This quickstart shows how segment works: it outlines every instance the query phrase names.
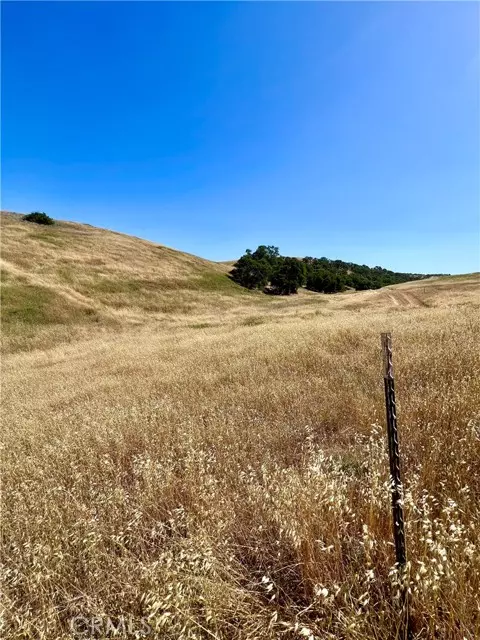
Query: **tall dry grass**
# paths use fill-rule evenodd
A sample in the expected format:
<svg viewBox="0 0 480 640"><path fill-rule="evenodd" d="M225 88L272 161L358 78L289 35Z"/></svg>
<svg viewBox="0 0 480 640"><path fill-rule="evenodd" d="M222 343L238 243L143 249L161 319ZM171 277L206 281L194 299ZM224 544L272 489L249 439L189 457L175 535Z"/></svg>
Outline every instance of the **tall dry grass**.
<svg viewBox="0 0 480 640"><path fill-rule="evenodd" d="M478 296L470 294L459 303L457 294L424 289L423 303L415 306L409 296L420 295L415 287L312 301L307 297L215 318L213 311L166 326L154 324L121 333L113 331L74 343L7 356L4 363L3 548L4 638L75 638L68 624L75 615L146 618L159 638L295 638L390 639L397 634L396 593L384 417L380 331L392 330L403 460L412 621L416 638L469 639L480 637L480 506L480 372L478 332Z"/></svg>

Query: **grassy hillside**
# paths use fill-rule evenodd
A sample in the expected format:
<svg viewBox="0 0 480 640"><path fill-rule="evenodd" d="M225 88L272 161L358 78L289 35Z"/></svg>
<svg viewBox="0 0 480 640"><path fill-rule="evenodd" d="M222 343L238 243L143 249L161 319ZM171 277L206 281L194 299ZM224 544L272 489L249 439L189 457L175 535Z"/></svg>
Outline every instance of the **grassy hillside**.
<svg viewBox="0 0 480 640"><path fill-rule="evenodd" d="M100 332L115 330L120 332L131 326L149 323L181 325L187 323L205 327L218 325L218 313L236 318L245 316L245 322L259 322L259 313L276 313L288 309L291 314L299 306L307 305L337 307L361 307L366 303L380 305L389 300L394 308L398 303L395 294L380 293L372 299L367 292L352 299L337 296L333 299L303 291L295 301L265 299L257 292L251 292L233 282L228 276L232 263L216 263L141 239L83 224L57 221L53 227L24 222L19 214L1 212L1 301L2 345L4 352L35 348L45 348ZM419 296L415 293L408 296L413 305L432 304L443 286L439 282ZM455 295L475 286L475 278L456 282Z"/></svg>
<svg viewBox="0 0 480 640"><path fill-rule="evenodd" d="M411 617L416 640L473 640L480 637L479 601L480 585L480 432L479 275L414 282L375 291L329 295L306 292L287 298L238 293L228 280L225 289L211 285L224 274L223 267L131 238L78 225L61 225L51 233L8 217L4 230L7 304L10 351L4 357L1 429L4 451L2 504L4 637L8 639L75 640L70 626L73 616L98 616L148 621L159 638L238 640L310 639L379 640L398 638L395 572L391 535L380 332L392 330L404 480ZM152 292L157 301L190 305L188 311L159 312L146 307L151 290L119 289L126 274L136 282L175 280L175 287Z"/></svg>
<svg viewBox="0 0 480 640"><path fill-rule="evenodd" d="M134 323L143 323L149 319L163 320L176 314L186 313L203 304L217 304L221 307L231 296L249 296L247 292L227 278L228 268L223 265L206 260L137 238L82 224L59 222L52 226L44 226L23 221L21 215L1 212L1 231L2 326L4 339L13 348L29 343L28 337L38 337L37 330L47 325L53 341L76 335L81 330L115 325L119 327Z"/></svg>

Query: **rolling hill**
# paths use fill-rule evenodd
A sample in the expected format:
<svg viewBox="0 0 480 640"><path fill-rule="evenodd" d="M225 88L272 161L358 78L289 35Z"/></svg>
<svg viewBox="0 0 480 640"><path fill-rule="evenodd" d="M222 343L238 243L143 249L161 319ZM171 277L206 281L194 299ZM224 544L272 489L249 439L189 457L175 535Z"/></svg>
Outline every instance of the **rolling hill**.
<svg viewBox="0 0 480 640"><path fill-rule="evenodd" d="M457 299L474 291L479 279L476 275L453 278L437 278L388 287L375 292L369 291L331 296L304 291L289 300L268 297L240 286L227 277L232 262L217 263L138 238L84 224L58 221L52 227L25 222L19 213L1 212L1 309L3 350L10 351L35 347L43 348L95 332L124 329L147 323L182 325L192 323L206 327L218 324L220 315L223 323L246 315L246 322L257 323L264 313L286 316L298 313L299 308L321 306L332 310L342 308L359 309L366 304L373 307L388 305L394 309L443 303L447 294Z"/></svg>
<svg viewBox="0 0 480 640"><path fill-rule="evenodd" d="M1 262L3 336L8 339L17 334L30 335L45 325L76 326L103 326L136 324L149 319L187 313L202 304L222 306L229 297L250 295L244 289L226 277L228 267L148 241L84 224L57 221L54 226L44 226L23 221L20 214L1 212L2 241Z"/></svg>

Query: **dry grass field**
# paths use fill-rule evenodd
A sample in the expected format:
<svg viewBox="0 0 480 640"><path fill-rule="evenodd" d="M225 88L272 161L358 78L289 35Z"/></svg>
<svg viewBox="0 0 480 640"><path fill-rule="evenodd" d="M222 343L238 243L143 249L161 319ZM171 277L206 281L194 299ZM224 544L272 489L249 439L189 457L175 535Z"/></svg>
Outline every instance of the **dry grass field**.
<svg viewBox="0 0 480 640"><path fill-rule="evenodd" d="M134 628L125 637L139 637L142 618L154 630L149 637L172 639L304 639L387 640L397 637L397 590L391 529L380 332L392 331L404 479L409 563L409 601L415 638L473 640L480 637L480 429L479 276L431 279L375 291L330 295L303 293L284 299L243 291L226 277L226 267L115 233L67 223L44 229L6 213L2 217L3 457L2 526L3 638L51 640L81 637L114 637L107 628L88 635L74 634L70 621L76 616L134 620Z"/></svg>

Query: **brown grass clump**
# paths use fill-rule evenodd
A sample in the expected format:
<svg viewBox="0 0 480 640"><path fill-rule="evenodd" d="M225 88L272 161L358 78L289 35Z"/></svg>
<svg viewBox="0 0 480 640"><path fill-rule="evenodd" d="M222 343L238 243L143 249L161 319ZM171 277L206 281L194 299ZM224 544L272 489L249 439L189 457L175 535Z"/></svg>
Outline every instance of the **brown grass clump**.
<svg viewBox="0 0 480 640"><path fill-rule="evenodd" d="M415 638L469 639L480 637L480 558L478 537L480 514L480 372L478 336L478 292L469 278L455 282L434 281L373 292L328 296L303 294L287 300L232 300L229 306L218 292L220 313L206 303L189 312L135 326L104 325L101 334L85 325L83 336L52 346L9 353L3 363L3 576L4 638L75 639L70 623L74 616L142 619L157 631L150 637L193 639L339 638L353 640L396 638L397 623L384 416L380 331L392 330L405 482L410 601Z"/></svg>

